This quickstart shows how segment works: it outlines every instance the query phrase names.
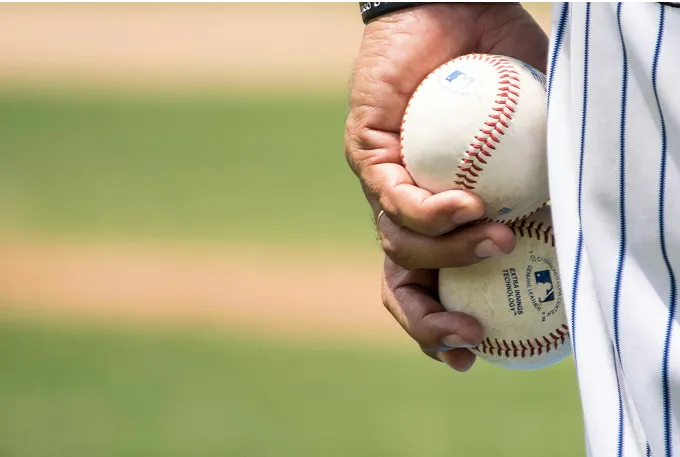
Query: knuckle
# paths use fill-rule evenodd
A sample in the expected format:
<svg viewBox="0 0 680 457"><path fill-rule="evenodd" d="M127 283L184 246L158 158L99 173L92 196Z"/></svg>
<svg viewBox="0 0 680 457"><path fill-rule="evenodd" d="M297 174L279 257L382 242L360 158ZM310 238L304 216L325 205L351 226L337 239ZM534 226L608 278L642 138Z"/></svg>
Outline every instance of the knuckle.
<svg viewBox="0 0 680 457"><path fill-rule="evenodd" d="M415 340L425 349L429 351L432 351L436 349L433 343L433 339L430 334L430 329L424 323L421 319L420 321L413 323L413 324L410 330L411 337Z"/></svg>
<svg viewBox="0 0 680 457"><path fill-rule="evenodd" d="M390 191L386 191L379 195L378 194L378 199L380 207L384 210L386 214L395 225L402 226L403 224L403 216L401 211L398 205L394 204L394 199Z"/></svg>
<svg viewBox="0 0 680 457"><path fill-rule="evenodd" d="M381 246L386 255L398 266L406 270L414 270L421 267L421 263L417 257L410 252L408 245L403 236L401 236L394 232L391 234L381 231L380 236Z"/></svg>
<svg viewBox="0 0 680 457"><path fill-rule="evenodd" d="M432 354L450 349L436 340L435 336L433 336L430 332L423 328L419 325L414 325L410 333L411 338L415 340L419 345L424 352L428 354Z"/></svg>
<svg viewBox="0 0 680 457"><path fill-rule="evenodd" d="M396 300L394 293L387 285L384 285L383 290L382 297L383 305L405 331L410 335L410 329L411 325L407 316L404 312L399 305L398 300Z"/></svg>
<svg viewBox="0 0 680 457"><path fill-rule="evenodd" d="M399 265L406 270L415 270L419 269L421 265L419 261L415 258L411 256L402 253L399 258Z"/></svg>
<svg viewBox="0 0 680 457"><path fill-rule="evenodd" d="M346 118L344 136L346 144L351 144L357 149L369 149L371 144L372 130L367 126L368 122L368 116L364 111L357 108L352 108Z"/></svg>
<svg viewBox="0 0 680 457"><path fill-rule="evenodd" d="M440 313L429 313L412 326L412 337L417 341L418 341L422 348L428 352L438 352L447 351L451 349L450 347L444 344L442 340L441 327L436 325L434 320L428 317L432 316L436 316Z"/></svg>
<svg viewBox="0 0 680 457"><path fill-rule="evenodd" d="M422 234L431 237L435 237L440 236L446 233L446 228L441 226L437 225L435 220L428 220L420 227L418 227L418 231Z"/></svg>
<svg viewBox="0 0 680 457"><path fill-rule="evenodd" d="M409 332L410 337L419 344L422 349L427 352L434 352L433 346L427 336L422 330L420 323L415 323L411 328Z"/></svg>
<svg viewBox="0 0 680 457"><path fill-rule="evenodd" d="M344 142L345 148L345 158L350 167L355 174L359 176L360 170L360 162L358 159L358 154L357 149L359 142L359 136L357 131L361 130L358 125L357 117L351 113L347 118L345 126Z"/></svg>
<svg viewBox="0 0 680 457"><path fill-rule="evenodd" d="M387 232L380 230L380 236L381 246L386 255L395 263L400 264L394 259L398 259L400 256L400 243L398 237L390 236Z"/></svg>
<svg viewBox="0 0 680 457"><path fill-rule="evenodd" d="M395 311L396 306L390 292L383 288L382 297L382 301L383 305L388 312L397 318ZM404 326L404 322L397 319L402 327Z"/></svg>

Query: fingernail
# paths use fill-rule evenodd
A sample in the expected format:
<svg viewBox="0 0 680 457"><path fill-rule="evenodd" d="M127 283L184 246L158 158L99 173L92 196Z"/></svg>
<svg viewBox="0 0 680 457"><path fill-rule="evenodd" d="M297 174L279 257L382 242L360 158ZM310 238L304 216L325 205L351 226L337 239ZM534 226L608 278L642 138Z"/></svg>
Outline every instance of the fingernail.
<svg viewBox="0 0 680 457"><path fill-rule="evenodd" d="M491 239L486 239L478 244L475 248L474 253L480 258L486 258L496 256L505 253L497 247Z"/></svg>
<svg viewBox="0 0 680 457"><path fill-rule="evenodd" d="M477 346L466 341L458 335L453 334L447 336L443 338L442 342L447 346L453 348L460 348L458 347L467 348L471 348Z"/></svg>
<svg viewBox="0 0 680 457"><path fill-rule="evenodd" d="M471 222L482 217L472 209L465 208L457 211L452 215L452 219L455 224L460 225Z"/></svg>

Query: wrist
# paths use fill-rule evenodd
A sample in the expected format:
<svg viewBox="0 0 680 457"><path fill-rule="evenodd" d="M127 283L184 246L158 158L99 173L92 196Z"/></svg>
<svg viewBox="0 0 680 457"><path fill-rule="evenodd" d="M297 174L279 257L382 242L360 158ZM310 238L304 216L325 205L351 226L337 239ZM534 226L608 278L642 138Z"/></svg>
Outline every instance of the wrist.
<svg viewBox="0 0 680 457"><path fill-rule="evenodd" d="M411 0L390 0L392 1L370 2L359 2L359 7L361 14L362 21L367 24L377 19L395 12L407 10L422 5L432 4L449 5L455 4L481 8L487 7L491 4L508 3L514 3L519 4L521 0L487 0L467 2L459 0L425 0L421 1Z"/></svg>
<svg viewBox="0 0 680 457"><path fill-rule="evenodd" d="M411 8L417 6L425 4L427 2L360 2L360 11L364 24L367 24L373 20L391 13Z"/></svg>

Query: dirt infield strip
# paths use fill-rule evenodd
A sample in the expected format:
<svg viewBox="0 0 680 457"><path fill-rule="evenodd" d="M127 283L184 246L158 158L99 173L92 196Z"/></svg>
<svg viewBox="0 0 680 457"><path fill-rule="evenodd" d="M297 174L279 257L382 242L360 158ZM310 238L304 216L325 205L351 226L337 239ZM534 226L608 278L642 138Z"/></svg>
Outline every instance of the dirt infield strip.
<svg viewBox="0 0 680 457"><path fill-rule="evenodd" d="M91 84L138 86L146 90L170 86L236 89L241 86L317 89L346 91L348 75L362 36L357 4L301 4L7 4L0 6L0 82L32 87ZM59 315L133 320L222 322L250 327L266 333L312 333L320 335L338 331L406 340L403 333L380 304L380 252L353 254L330 251L314 255L282 250L273 255L260 249L200 248L169 246L100 245L0 239L0 314L12 309L44 316ZM550 24L548 4L526 4L545 28Z"/></svg>
<svg viewBox="0 0 680 457"><path fill-rule="evenodd" d="M46 317L87 318L175 323L182 322L229 324L271 334L323 335L329 333L352 333L365 337L394 337L403 340L404 336L380 302L381 259L379 252L348 255L329 251L315 254L281 250L266 253L261 247L252 249L219 247L142 246L115 244L90 245L32 241L17 242L0 241L0 304L6 313L10 310Z"/></svg>

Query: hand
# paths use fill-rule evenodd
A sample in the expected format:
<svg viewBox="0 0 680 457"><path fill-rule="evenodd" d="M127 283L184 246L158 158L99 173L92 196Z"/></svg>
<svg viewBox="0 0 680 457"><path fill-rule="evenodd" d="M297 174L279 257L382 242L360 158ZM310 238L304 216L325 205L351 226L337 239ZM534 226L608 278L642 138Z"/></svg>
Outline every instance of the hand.
<svg viewBox="0 0 680 457"><path fill-rule="evenodd" d="M548 41L545 34L527 12L518 4L433 3L391 13L367 24L353 74L349 113L345 134L346 157L353 171L359 177L367 199L376 216L381 209L386 212L377 225L386 257L383 285L383 301L392 314L427 353L462 371L468 369L475 360L468 350L453 349L481 343L482 331L475 319L458 313L447 313L436 300L436 269L471 264L489 256L512 252L515 241L512 232L503 224L487 223L470 226L466 224L484 215L484 203L472 192L456 190L433 194L417 187L401 163L399 136L402 116L411 94L429 72L450 59L473 52L500 54L515 57L545 71Z"/></svg>

